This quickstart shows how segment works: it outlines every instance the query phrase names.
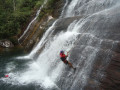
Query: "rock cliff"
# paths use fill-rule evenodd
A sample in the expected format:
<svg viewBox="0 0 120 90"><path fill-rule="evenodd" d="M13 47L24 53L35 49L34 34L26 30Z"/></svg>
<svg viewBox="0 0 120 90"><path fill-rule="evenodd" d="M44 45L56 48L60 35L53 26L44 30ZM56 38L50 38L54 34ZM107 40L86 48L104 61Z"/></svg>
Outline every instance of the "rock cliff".
<svg viewBox="0 0 120 90"><path fill-rule="evenodd" d="M55 7L57 8L55 8L53 13L51 14L50 14L43 16L44 17L39 20L37 18L32 24L29 29L25 34L19 41L20 45L22 45L26 50L30 51L37 42L38 44L38 42L44 33L51 24L52 26L53 21L60 16L61 11L63 6L64 6L65 1L63 0L59 0L56 4L55 2Z"/></svg>

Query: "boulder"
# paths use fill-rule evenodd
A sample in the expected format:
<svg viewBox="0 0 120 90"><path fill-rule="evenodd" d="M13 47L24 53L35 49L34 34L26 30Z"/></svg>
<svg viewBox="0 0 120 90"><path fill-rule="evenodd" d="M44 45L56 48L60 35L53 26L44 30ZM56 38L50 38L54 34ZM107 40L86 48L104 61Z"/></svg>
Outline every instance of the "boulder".
<svg viewBox="0 0 120 90"><path fill-rule="evenodd" d="M14 47L13 43L11 41L7 40L0 40L0 46L3 47L7 48Z"/></svg>

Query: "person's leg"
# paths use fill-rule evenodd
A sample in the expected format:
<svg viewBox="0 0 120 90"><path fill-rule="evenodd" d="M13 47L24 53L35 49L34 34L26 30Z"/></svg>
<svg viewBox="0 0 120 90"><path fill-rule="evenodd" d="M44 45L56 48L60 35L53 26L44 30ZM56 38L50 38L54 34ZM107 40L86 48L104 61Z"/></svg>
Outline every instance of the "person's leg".
<svg viewBox="0 0 120 90"><path fill-rule="evenodd" d="M69 66L73 68L74 69L73 65L68 61Z"/></svg>
<svg viewBox="0 0 120 90"><path fill-rule="evenodd" d="M69 61L65 60L64 63L69 65L71 68L75 69L71 63Z"/></svg>

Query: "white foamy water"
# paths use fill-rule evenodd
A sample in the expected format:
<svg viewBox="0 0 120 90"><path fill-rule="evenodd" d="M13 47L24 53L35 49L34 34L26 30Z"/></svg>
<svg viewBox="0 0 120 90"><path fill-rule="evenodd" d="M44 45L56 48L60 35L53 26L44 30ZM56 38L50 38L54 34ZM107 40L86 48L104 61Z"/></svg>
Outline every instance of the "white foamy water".
<svg viewBox="0 0 120 90"><path fill-rule="evenodd" d="M11 63L7 63L6 68L6 72L10 72L16 68L16 66L14 62L9 62Z"/></svg>
<svg viewBox="0 0 120 90"><path fill-rule="evenodd" d="M65 17L70 17L74 16L74 12L75 6L81 1L79 0L72 0L70 4L67 8L67 11L65 13Z"/></svg>

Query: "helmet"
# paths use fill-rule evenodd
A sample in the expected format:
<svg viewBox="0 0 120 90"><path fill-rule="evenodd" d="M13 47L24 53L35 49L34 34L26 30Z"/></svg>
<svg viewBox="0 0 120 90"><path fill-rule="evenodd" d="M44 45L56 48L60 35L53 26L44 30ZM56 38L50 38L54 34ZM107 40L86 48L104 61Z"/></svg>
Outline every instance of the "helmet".
<svg viewBox="0 0 120 90"><path fill-rule="evenodd" d="M63 49L62 51L61 49L60 53L64 53Z"/></svg>

